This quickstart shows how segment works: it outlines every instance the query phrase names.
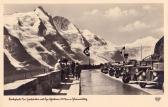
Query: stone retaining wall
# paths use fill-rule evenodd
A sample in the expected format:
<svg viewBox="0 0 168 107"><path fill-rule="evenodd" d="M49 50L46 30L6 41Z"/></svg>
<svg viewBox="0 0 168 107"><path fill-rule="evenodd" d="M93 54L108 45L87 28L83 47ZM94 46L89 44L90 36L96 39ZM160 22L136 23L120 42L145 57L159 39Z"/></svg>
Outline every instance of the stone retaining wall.
<svg viewBox="0 0 168 107"><path fill-rule="evenodd" d="M18 86L17 88L13 89L4 89L4 95L51 95L52 93L52 88L56 87L60 84L61 80L61 73L60 71L58 72L51 72L43 75L39 75L35 77L32 78L36 78L35 79L31 81L24 84L23 83ZM11 83L10 83L11 85L13 84ZM6 83L5 85L7 85Z"/></svg>

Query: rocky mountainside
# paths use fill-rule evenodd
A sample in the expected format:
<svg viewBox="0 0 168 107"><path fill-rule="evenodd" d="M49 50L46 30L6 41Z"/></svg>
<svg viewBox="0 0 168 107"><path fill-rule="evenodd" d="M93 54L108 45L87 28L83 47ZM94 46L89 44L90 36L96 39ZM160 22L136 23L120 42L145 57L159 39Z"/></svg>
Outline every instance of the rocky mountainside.
<svg viewBox="0 0 168 107"><path fill-rule="evenodd" d="M96 60L97 63L103 63L108 61L112 61L111 57L115 50L116 45L111 43L112 42L110 42L106 40L105 40L99 36L97 35L96 35L88 30L81 30L82 35L83 35L90 44L91 48L90 46L91 58L95 60Z"/></svg>
<svg viewBox="0 0 168 107"><path fill-rule="evenodd" d="M154 50L154 54L158 60L163 61L164 61L164 35L156 44Z"/></svg>
<svg viewBox="0 0 168 107"><path fill-rule="evenodd" d="M53 19L54 23L55 26L58 31L68 42L72 50L78 54L83 54L83 50L88 46L92 46L90 48L90 54L91 62L94 64L98 64L106 62L110 60L111 60L110 56L109 56L105 54L110 54L112 50L114 50L115 45L111 44L111 43L106 41L102 38L97 35L96 35L88 30L81 30L78 28L67 19L63 17L59 16L55 16Z"/></svg>

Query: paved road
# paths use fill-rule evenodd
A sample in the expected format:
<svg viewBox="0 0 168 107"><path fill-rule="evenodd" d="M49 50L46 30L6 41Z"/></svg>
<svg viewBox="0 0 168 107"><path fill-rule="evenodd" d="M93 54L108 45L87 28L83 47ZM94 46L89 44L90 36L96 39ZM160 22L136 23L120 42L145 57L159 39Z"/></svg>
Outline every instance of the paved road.
<svg viewBox="0 0 168 107"><path fill-rule="evenodd" d="M145 95L149 94L145 92L136 88L130 86L122 83L118 81L106 76L99 71L101 70L84 70L83 72L82 70L81 77L81 94L84 95Z"/></svg>

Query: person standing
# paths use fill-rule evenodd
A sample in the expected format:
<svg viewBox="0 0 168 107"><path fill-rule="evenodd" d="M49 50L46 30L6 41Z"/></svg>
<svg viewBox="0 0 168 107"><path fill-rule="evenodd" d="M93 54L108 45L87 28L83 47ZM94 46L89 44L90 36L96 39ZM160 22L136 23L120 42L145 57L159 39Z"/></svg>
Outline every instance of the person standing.
<svg viewBox="0 0 168 107"><path fill-rule="evenodd" d="M61 71L61 62L62 61L58 60L55 65L54 70L56 72Z"/></svg>
<svg viewBox="0 0 168 107"><path fill-rule="evenodd" d="M71 65L69 60L67 63L66 70L68 71L66 72L67 74L66 73L68 80L70 78L69 75L70 77Z"/></svg>
<svg viewBox="0 0 168 107"><path fill-rule="evenodd" d="M78 63L76 63L76 79L79 80L81 72L81 65Z"/></svg>
<svg viewBox="0 0 168 107"><path fill-rule="evenodd" d="M75 62L72 61L71 64L71 71L74 79L75 73Z"/></svg>
<svg viewBox="0 0 168 107"><path fill-rule="evenodd" d="M63 69L62 62L59 58L56 64L55 63L54 71L56 72L61 71L61 81L64 81L64 73Z"/></svg>

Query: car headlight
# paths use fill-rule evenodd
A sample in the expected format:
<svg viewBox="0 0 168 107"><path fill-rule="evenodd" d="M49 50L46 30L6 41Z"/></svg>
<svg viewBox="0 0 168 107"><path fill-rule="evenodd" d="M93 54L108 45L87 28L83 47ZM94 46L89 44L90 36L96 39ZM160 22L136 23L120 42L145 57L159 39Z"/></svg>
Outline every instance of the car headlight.
<svg viewBox="0 0 168 107"><path fill-rule="evenodd" d="M127 70L126 68L126 72L129 72L128 68Z"/></svg>
<svg viewBox="0 0 168 107"><path fill-rule="evenodd" d="M157 73L155 72L152 73L154 74L152 75L157 76Z"/></svg>
<svg viewBox="0 0 168 107"><path fill-rule="evenodd" d="M144 72L143 71L142 76L145 76L147 74Z"/></svg>
<svg viewBox="0 0 168 107"><path fill-rule="evenodd" d="M135 69L135 72L138 73L140 71L137 69Z"/></svg>

